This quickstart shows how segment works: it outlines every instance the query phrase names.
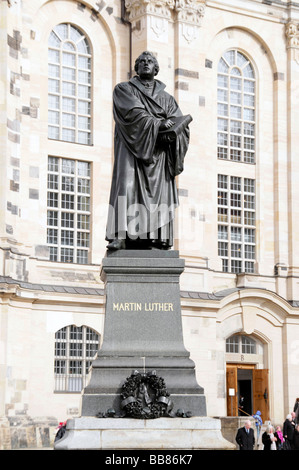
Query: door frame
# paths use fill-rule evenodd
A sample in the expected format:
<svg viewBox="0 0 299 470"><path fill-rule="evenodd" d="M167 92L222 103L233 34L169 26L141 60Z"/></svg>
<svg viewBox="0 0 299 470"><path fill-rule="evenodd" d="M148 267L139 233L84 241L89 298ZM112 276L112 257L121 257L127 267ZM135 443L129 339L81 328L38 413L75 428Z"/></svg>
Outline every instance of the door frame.
<svg viewBox="0 0 299 470"><path fill-rule="evenodd" d="M238 416L238 404L239 396L237 372L239 368L239 370L253 370L256 368L256 364L232 363L226 363L226 385L227 399L226 403L227 407L227 416ZM235 393L234 395L230 395L230 389L234 389Z"/></svg>
<svg viewBox="0 0 299 470"><path fill-rule="evenodd" d="M255 413L257 409L262 408L264 419L269 419L269 369L258 369L256 364L232 363L226 363L226 400L227 416L238 416L238 401L239 397L237 371L243 369L252 370L252 412ZM235 389L235 394L233 395L229 394L232 390L229 389ZM264 390L267 394L267 398L265 396Z"/></svg>

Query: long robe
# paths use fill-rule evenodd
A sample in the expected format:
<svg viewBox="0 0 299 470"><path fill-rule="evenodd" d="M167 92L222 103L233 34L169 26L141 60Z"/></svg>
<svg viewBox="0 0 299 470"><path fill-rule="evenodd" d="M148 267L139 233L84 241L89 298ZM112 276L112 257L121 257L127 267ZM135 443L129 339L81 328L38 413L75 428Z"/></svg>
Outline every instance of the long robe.
<svg viewBox="0 0 299 470"><path fill-rule="evenodd" d="M184 159L189 143L189 129L187 128L171 143L162 142L159 136L159 128L162 120L182 115L175 99L164 90L165 84L155 79L153 92L148 91L137 77L133 77L130 81L118 84L115 88L113 94L113 111L115 123L114 146L114 165L109 204L109 211L106 232L106 240L111 241L115 239L157 239L165 241L169 246L173 246L173 222L175 209L178 205L178 198L175 177L183 171Z"/></svg>

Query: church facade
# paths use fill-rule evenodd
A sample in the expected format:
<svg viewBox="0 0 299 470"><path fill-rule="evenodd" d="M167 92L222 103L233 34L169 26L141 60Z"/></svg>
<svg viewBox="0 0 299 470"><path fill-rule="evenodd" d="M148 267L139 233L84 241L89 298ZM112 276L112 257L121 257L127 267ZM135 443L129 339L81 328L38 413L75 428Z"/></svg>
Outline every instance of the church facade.
<svg viewBox="0 0 299 470"><path fill-rule="evenodd" d="M299 174L299 3L285 0L50 0L0 0L0 195L0 448L16 448L31 440L33 446L52 439L58 422L80 415L81 392L88 381L88 370L102 340L105 308L105 290L100 277L101 263L106 251L105 231L113 163L113 135L112 94L114 86L132 77L136 57L144 50L152 51L160 64L158 79L166 84L166 90L175 97L183 113L192 115L190 144L183 173L177 178L180 204L176 214L174 247L186 261L180 285L184 344L196 366L197 381L205 390L208 417L249 416L260 409L263 419L281 425L299 395Z"/></svg>

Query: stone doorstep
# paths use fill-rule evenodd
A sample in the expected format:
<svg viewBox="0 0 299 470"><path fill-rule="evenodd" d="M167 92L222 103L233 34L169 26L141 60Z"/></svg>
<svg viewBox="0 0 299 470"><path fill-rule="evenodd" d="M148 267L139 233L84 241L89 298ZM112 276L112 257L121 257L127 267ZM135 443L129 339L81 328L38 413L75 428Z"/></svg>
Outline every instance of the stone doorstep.
<svg viewBox="0 0 299 470"><path fill-rule="evenodd" d="M151 420L144 420L121 418L103 418L82 417L67 421L67 431L63 438L54 444L55 450L101 450L120 450L171 449L230 450L235 450L236 446L222 437L220 420L204 417L182 418L162 418Z"/></svg>

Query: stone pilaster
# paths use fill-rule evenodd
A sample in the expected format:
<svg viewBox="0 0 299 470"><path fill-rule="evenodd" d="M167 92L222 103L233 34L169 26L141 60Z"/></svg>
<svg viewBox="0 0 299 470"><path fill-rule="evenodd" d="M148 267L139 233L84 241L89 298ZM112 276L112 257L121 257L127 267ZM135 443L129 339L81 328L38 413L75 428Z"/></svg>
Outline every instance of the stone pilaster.
<svg viewBox="0 0 299 470"><path fill-rule="evenodd" d="M298 276L299 272L299 236L297 227L299 215L299 208L297 203L299 195L298 178L299 180L299 163L298 159L299 137L298 133L299 109L299 22L295 20L290 20L286 25L285 33L286 37L287 59L288 63L287 68L287 94L288 116L289 123L288 130L288 162L289 184L288 190L289 198L289 258L289 275ZM293 278L289 278L289 298L295 299L299 298L299 289L297 284Z"/></svg>
<svg viewBox="0 0 299 470"><path fill-rule="evenodd" d="M202 49L200 42L201 32L201 27L205 12L206 4L206 0L176 0L174 24L174 89L174 95L183 113L192 115L193 121L190 126L191 138L195 136L197 130L200 126L199 115L204 109L205 97L200 96L200 77L204 70L204 57L199 56ZM176 247L183 256L189 257L190 244L186 237L182 236L182 227L190 227L190 212L195 211L201 211L200 205L199 201L194 201L190 192L187 197L181 198L176 220L177 228ZM183 173L177 180L178 188L183 191L186 187L185 178L187 173ZM192 146L190 146L188 154L188 159L192 159Z"/></svg>
<svg viewBox="0 0 299 470"><path fill-rule="evenodd" d="M299 23L294 21L289 21L286 25L286 31L285 29L286 37L286 45L288 50L292 52L292 59L298 59L299 45Z"/></svg>
<svg viewBox="0 0 299 470"><path fill-rule="evenodd" d="M205 13L206 4L206 0L176 0L175 8L176 16L176 20L180 25L180 34L188 44L193 43L193 41L197 39L200 26Z"/></svg>

